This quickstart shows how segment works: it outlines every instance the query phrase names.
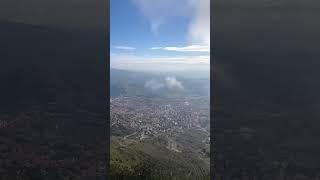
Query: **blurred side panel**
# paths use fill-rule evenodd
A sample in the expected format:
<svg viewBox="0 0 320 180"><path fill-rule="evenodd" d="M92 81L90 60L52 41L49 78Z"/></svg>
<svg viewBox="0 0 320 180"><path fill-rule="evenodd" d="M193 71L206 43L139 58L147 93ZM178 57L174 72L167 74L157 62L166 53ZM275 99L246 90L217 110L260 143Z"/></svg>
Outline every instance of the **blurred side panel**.
<svg viewBox="0 0 320 180"><path fill-rule="evenodd" d="M66 0L51 1L45 0L20 1L16 0L3 0L0 4L0 86L0 179L105 179L106 169L106 122L107 118L106 97L107 93L106 80L106 56L108 58L106 32L106 1L90 0L92 1L82 0L78 1Z"/></svg>
<svg viewBox="0 0 320 180"><path fill-rule="evenodd" d="M245 0L241 1L229 0L215 0L213 9L215 30L214 38L215 60L215 100L214 104L216 152L215 161L216 165L215 169L216 179L257 179L261 180L278 179L319 179L320 166L318 153L320 149L319 136L320 124L319 120L320 86L319 36L320 24L316 21L320 16L320 3L312 0L301 1L295 0L266 1L262 0Z"/></svg>

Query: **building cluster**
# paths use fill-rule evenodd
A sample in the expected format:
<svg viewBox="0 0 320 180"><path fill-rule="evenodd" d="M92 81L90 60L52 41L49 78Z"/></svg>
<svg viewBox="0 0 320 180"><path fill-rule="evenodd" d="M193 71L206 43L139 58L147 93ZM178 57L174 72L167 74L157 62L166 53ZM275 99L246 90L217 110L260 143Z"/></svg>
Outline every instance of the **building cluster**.
<svg viewBox="0 0 320 180"><path fill-rule="evenodd" d="M111 128L117 124L137 132L137 136L143 139L147 137L164 135L168 137L174 137L190 129L200 129L210 135L210 130L209 109L208 99L202 99L190 97L180 98L160 99L162 98L153 98L138 96L120 96L110 100Z"/></svg>

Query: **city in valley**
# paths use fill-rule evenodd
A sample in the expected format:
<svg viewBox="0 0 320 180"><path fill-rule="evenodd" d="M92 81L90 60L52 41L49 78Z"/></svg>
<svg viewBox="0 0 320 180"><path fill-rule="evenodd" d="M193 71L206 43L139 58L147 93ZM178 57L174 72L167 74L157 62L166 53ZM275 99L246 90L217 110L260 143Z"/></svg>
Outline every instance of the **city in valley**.
<svg viewBox="0 0 320 180"><path fill-rule="evenodd" d="M111 140L110 153L111 177L118 177L139 176L154 179L160 178L173 179L180 177L187 179L209 179L210 175L210 105L207 89L208 81L201 79L192 80L187 78L169 76L176 81L176 88L171 84L167 88L165 83L166 77L159 75L144 74L124 71L112 70L113 74L117 74L111 80L110 117Z"/></svg>

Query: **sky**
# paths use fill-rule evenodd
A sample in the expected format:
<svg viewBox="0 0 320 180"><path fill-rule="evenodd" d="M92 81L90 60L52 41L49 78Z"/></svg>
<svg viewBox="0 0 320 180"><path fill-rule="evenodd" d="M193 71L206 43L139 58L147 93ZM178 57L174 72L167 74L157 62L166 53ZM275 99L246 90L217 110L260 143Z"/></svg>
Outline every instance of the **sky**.
<svg viewBox="0 0 320 180"><path fill-rule="evenodd" d="M209 70L210 66L209 62L210 40L210 0L120 0L110 0L110 61L111 68L145 71L169 71L198 70L200 71Z"/></svg>

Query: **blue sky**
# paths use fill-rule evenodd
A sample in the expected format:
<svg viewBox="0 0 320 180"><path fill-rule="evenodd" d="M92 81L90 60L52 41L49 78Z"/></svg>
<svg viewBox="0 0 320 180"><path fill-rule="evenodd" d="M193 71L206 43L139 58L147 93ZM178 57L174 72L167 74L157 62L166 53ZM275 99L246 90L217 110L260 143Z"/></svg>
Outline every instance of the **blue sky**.
<svg viewBox="0 0 320 180"><path fill-rule="evenodd" d="M111 65L113 68L138 70L151 69L155 69L160 70L164 68L175 70L181 68L192 67L205 66L209 67L209 45L210 41L209 20L209 0L115 0L111 0L110 5L111 9L110 14L110 43Z"/></svg>

